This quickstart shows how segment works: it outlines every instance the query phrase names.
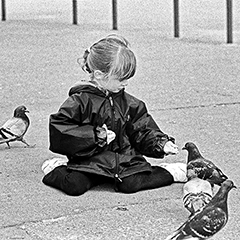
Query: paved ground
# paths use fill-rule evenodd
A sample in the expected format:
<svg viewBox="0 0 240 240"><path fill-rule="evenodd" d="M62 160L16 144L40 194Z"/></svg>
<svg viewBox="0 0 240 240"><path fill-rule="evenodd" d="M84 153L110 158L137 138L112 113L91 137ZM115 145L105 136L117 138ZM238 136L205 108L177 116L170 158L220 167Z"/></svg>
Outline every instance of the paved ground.
<svg viewBox="0 0 240 240"><path fill-rule="evenodd" d="M2 123L11 115L14 108L20 104L25 104L30 110L31 127L26 135L26 140L32 144L36 144L35 148L23 148L22 143L14 143L10 151L0 144L0 235L2 240L15 239L38 240L113 239L163 239L187 219L188 213L182 206L182 184L174 184L168 187L128 195L114 192L111 186L103 186L95 188L80 197L71 197L41 184L42 174L40 167L44 159L54 155L48 149L48 117L50 113L56 112L59 106L67 96L68 89L80 78L85 77L75 61L90 43L110 33L108 25L87 23L80 26L73 26L69 24L39 21L10 21L0 24L0 50L0 85L1 115L0 119ZM240 101L240 55L239 40L236 39L234 44L228 46L218 35L202 35L198 33L179 39L172 39L171 35L155 27L150 28L125 25L117 32L128 38L138 58L138 71L128 87L129 92L145 100L150 112L165 132L175 137L180 148L188 141L195 142L205 156L216 162L235 184L239 186L240 132L239 123ZM226 240L238 240L240 235L239 198L239 189L229 194L229 221L225 228L211 239ZM166 157L164 161L172 162L179 161L186 162L186 152L181 151L178 156Z"/></svg>

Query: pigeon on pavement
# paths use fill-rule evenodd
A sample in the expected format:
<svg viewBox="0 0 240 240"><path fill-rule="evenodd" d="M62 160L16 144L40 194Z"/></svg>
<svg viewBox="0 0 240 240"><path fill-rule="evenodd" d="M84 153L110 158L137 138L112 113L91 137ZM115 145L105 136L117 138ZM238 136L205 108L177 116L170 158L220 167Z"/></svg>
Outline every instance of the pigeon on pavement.
<svg viewBox="0 0 240 240"><path fill-rule="evenodd" d="M199 211L191 217L172 234L168 236L165 240L178 240L191 239L202 240L207 239L211 237L222 229L226 224L228 220L228 213L227 200L229 191L233 188L236 188L231 180L224 181L216 194L208 204L200 211Z"/></svg>
<svg viewBox="0 0 240 240"><path fill-rule="evenodd" d="M195 214L196 212L200 210L207 204L211 201L213 194L213 192L212 185L206 180L201 179L197 177L191 179L183 185L183 200L184 206L191 214L190 216Z"/></svg>
<svg viewBox="0 0 240 240"><path fill-rule="evenodd" d="M29 112L25 106L18 106L14 111L13 117L6 121L5 124L0 127L0 144L7 143L9 149L10 147L10 142L16 141L20 141L27 145L28 147L32 147L23 139L23 137L27 131L30 124L30 120L29 119L25 113Z"/></svg>
<svg viewBox="0 0 240 240"><path fill-rule="evenodd" d="M188 179L190 179L194 177L198 177L202 179L207 180L212 184L216 184L220 186L222 182L229 178L211 161L204 158L200 153L197 147L194 143L188 141L182 149L184 149L188 151L187 167L187 175Z"/></svg>

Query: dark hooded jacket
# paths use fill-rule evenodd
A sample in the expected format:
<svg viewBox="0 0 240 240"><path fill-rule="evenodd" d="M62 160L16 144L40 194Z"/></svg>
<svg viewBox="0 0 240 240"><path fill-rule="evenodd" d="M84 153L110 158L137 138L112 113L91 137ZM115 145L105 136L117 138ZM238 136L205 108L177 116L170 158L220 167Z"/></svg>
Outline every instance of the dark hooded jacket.
<svg viewBox="0 0 240 240"><path fill-rule="evenodd" d="M142 155L155 158L163 158L165 154L163 148L166 142L170 140L174 141L174 139L163 133L149 114L143 101L136 98L122 90L117 93L109 93L101 90L89 82L82 81L82 83L71 88L68 99L64 102L57 113L50 116L50 150L54 152L67 156L69 160L67 168L111 177L122 178L139 172L148 171L153 171L150 165ZM96 135L96 128L101 125L106 124L107 128L115 132L116 138L108 145L101 147L98 145Z"/></svg>

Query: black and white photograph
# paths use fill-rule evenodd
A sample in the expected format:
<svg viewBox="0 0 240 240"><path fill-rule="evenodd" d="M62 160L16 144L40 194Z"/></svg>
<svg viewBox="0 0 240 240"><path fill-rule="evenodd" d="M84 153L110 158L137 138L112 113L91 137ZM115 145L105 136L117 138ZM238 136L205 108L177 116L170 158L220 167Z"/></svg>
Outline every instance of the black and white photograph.
<svg viewBox="0 0 240 240"><path fill-rule="evenodd" d="M60 0L1 0L0 27L0 234L0 240L191 240L239 240L240 232L240 10L240 2L236 0L144 0Z"/></svg>

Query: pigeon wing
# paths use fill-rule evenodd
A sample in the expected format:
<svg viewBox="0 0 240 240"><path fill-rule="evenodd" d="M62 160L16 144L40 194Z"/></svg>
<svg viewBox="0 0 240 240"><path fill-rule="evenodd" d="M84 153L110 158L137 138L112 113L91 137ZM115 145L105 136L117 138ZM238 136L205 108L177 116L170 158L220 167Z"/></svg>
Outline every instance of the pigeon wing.
<svg viewBox="0 0 240 240"><path fill-rule="evenodd" d="M194 170L194 172L199 178L208 180L212 183L220 185L220 184L228 178L212 161L205 159L200 159L199 157L199 159L191 161L188 165L187 168L190 175L192 170Z"/></svg>
<svg viewBox="0 0 240 240"><path fill-rule="evenodd" d="M199 159L192 161L187 165L187 174L188 176L193 174L198 177L202 179L206 179L212 175L213 169L205 162Z"/></svg>
<svg viewBox="0 0 240 240"><path fill-rule="evenodd" d="M208 207L198 214L189 222L188 227L190 232L193 237L198 237L204 239L208 238L212 236L219 231L224 227L227 221L227 214L220 208L213 208L209 209Z"/></svg>
<svg viewBox="0 0 240 240"><path fill-rule="evenodd" d="M12 138L13 136L18 137L22 137L25 133L27 131L27 127L28 127L27 123L20 118L12 117L14 118L9 119L2 127L3 130L6 130L6 134L8 138ZM7 134L8 133L10 134Z"/></svg>

